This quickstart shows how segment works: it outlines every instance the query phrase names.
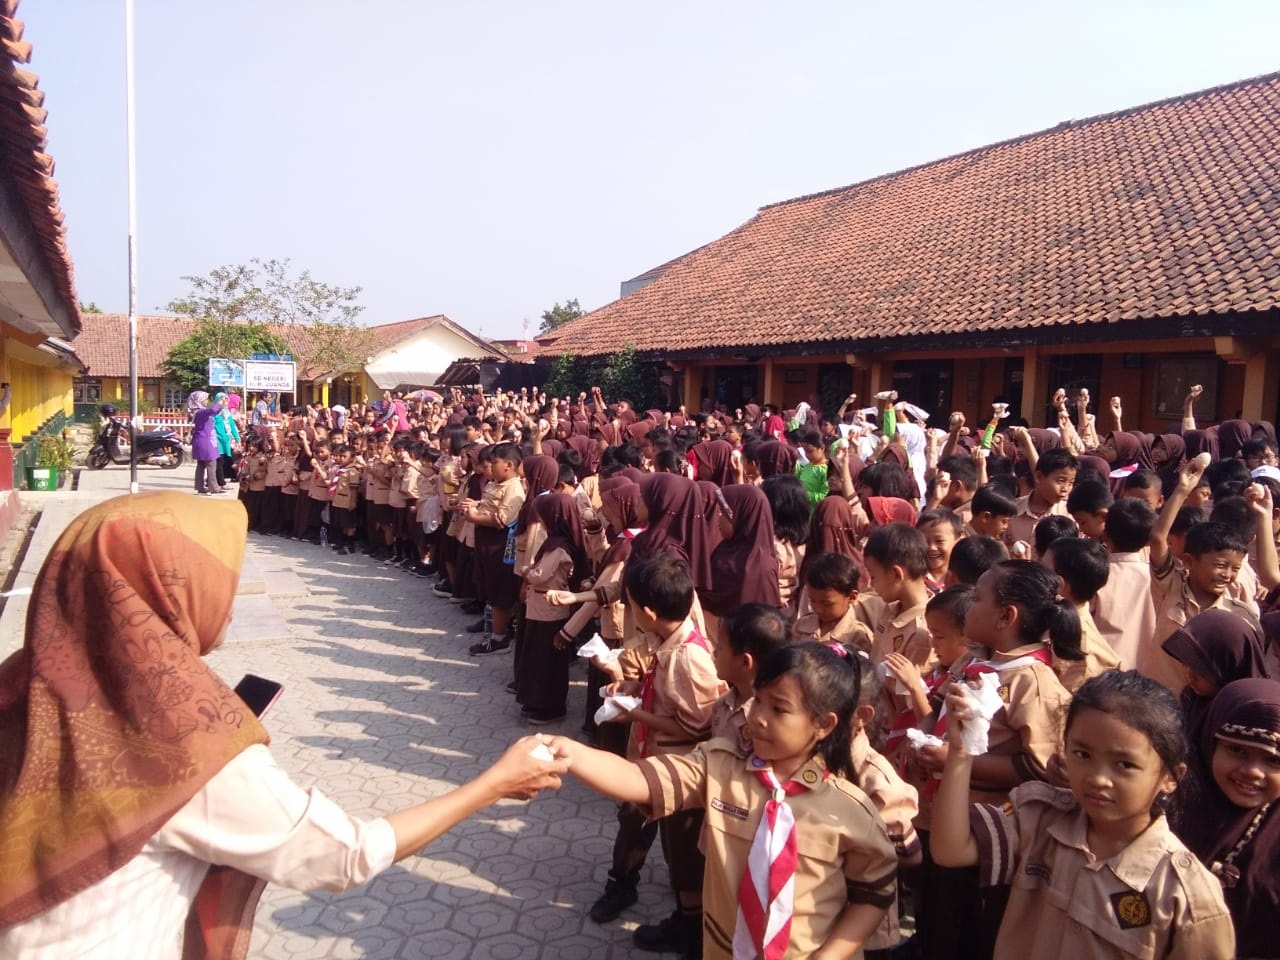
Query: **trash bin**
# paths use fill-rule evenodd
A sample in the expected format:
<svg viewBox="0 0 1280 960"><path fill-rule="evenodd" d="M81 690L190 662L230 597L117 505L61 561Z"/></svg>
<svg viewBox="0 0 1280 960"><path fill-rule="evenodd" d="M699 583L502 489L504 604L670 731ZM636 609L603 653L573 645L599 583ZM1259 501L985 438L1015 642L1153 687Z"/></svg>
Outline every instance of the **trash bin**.
<svg viewBox="0 0 1280 960"><path fill-rule="evenodd" d="M27 467L26 472L28 490L49 492L58 490L59 470L55 467Z"/></svg>

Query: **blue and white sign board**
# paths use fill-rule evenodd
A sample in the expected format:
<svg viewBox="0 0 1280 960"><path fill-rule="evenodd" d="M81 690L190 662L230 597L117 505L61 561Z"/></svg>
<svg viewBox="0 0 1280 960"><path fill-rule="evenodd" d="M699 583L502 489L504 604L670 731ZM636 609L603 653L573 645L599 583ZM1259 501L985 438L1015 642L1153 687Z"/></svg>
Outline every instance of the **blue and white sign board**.
<svg viewBox="0 0 1280 960"><path fill-rule="evenodd" d="M244 388L244 371L239 361L217 358L208 359L209 382L210 386L222 388L233 387Z"/></svg>
<svg viewBox="0 0 1280 960"><path fill-rule="evenodd" d="M276 393L294 393L296 388L296 372L295 363L291 361L278 361L246 360L243 363L244 375L243 386L248 391L268 391Z"/></svg>

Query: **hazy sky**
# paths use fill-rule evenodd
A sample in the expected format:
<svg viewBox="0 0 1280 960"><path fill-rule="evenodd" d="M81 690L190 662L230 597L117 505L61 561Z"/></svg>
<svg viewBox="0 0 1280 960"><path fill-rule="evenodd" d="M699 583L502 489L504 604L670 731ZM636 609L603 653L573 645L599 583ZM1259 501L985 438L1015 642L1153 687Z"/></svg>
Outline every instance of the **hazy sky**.
<svg viewBox="0 0 1280 960"><path fill-rule="evenodd" d="M864 2L437 2L430 0L136 0L140 310L152 313L188 289L179 277L255 257L288 257L326 282L363 286L364 322L380 324L439 312L488 337L519 336L524 317L536 331L542 309L573 296L592 309L618 297L618 282L730 231L764 204L846 184L1057 124L1280 69L1280 4L1276 0L1046 3ZM24 0L19 11L42 86L80 296L110 311L127 309L124 0Z"/></svg>

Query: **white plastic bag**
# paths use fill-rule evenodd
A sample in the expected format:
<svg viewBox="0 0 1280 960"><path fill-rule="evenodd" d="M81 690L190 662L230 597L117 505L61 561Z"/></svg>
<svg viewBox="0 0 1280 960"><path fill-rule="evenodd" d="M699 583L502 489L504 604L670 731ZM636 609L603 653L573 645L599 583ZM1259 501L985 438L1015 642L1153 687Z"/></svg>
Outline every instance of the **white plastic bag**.
<svg viewBox="0 0 1280 960"><path fill-rule="evenodd" d="M594 718L597 725L611 721L625 713L640 707L642 698L631 696L605 696L604 702L596 712Z"/></svg>
<svg viewBox="0 0 1280 960"><path fill-rule="evenodd" d="M609 648L602 638L597 634L579 648L578 656L588 659L595 659L604 664L611 664L617 662L622 651Z"/></svg>
<svg viewBox="0 0 1280 960"><path fill-rule="evenodd" d="M974 757L985 755L988 749L988 737L991 720L1004 705L999 693L1000 682L999 673L992 672L979 674L977 690L966 684L958 684L954 687L970 701L975 713L973 719L964 723L961 729L961 746L968 755Z"/></svg>

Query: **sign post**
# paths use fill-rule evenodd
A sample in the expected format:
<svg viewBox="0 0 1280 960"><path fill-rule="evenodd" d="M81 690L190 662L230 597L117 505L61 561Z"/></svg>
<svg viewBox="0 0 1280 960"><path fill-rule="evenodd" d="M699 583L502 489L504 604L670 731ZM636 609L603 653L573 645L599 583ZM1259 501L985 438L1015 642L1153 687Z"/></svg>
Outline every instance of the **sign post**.
<svg viewBox="0 0 1280 960"><path fill-rule="evenodd" d="M209 385L216 388L244 387L244 372L240 361L219 358L209 358L208 363L208 377Z"/></svg>
<svg viewBox="0 0 1280 960"><path fill-rule="evenodd" d="M267 391L279 394L293 394L296 390L296 364L292 361L258 360L241 360L243 372L243 388L247 391L259 392Z"/></svg>

